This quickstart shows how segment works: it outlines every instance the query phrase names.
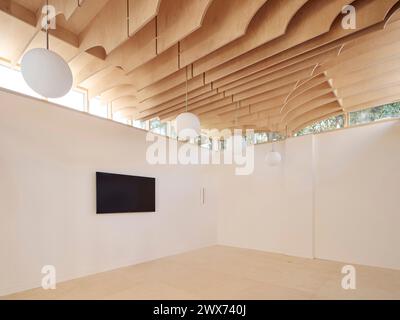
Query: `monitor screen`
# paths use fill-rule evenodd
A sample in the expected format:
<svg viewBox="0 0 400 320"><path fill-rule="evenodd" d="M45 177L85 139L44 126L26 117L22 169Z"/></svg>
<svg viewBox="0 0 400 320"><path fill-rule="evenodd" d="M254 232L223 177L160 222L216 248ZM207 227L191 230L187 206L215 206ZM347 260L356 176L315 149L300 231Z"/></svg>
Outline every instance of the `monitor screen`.
<svg viewBox="0 0 400 320"><path fill-rule="evenodd" d="M96 188L97 210L97 214L116 213L139 212L155 212L155 178L142 177L107 173L100 172L96 172Z"/></svg>

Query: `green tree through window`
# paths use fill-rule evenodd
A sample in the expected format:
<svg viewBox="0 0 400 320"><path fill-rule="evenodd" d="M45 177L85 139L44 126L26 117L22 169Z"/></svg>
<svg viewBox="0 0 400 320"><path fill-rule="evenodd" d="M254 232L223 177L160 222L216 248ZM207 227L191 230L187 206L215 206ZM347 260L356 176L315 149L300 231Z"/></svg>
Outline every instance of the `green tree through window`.
<svg viewBox="0 0 400 320"><path fill-rule="evenodd" d="M387 119L400 117L400 102L393 102L395 103L388 104L381 106L349 113L349 124L352 125L362 124L384 119Z"/></svg>
<svg viewBox="0 0 400 320"><path fill-rule="evenodd" d="M295 133L295 136L300 136L308 134L320 133L321 132L328 131L336 129L341 128L344 126L344 116L342 115L338 115L340 116L331 117L321 121L319 121L313 124L302 129Z"/></svg>

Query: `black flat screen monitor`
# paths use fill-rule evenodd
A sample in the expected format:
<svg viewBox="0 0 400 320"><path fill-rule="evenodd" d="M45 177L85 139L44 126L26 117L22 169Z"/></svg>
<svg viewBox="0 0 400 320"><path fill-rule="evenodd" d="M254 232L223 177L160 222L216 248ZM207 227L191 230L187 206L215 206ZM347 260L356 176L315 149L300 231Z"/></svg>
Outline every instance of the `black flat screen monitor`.
<svg viewBox="0 0 400 320"><path fill-rule="evenodd" d="M100 172L96 172L96 190L97 214L119 213L138 212L155 212L155 178L142 177L107 173Z"/></svg>

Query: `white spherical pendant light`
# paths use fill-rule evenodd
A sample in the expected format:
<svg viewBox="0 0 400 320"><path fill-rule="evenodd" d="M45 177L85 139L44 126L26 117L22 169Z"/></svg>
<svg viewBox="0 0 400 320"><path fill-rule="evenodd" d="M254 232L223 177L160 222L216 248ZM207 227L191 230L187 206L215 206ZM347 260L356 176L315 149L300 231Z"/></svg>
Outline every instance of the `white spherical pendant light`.
<svg viewBox="0 0 400 320"><path fill-rule="evenodd" d="M180 114L179 114L177 118L176 119L176 124L178 137L182 139L186 139L195 138L199 136L201 131L201 127L199 118L194 114L189 112L185 112Z"/></svg>
<svg viewBox="0 0 400 320"><path fill-rule="evenodd" d="M280 153L276 151L273 150L273 151L268 152L266 156L266 161L269 166L278 166L280 163L282 159L282 157Z"/></svg>
<svg viewBox="0 0 400 320"><path fill-rule="evenodd" d="M21 71L24 79L28 86L37 93L47 98L58 98L64 96L72 89L73 79L72 73L68 65L61 56L54 52L43 48L36 48L29 51L23 56L21 64Z"/></svg>
<svg viewBox="0 0 400 320"><path fill-rule="evenodd" d="M177 134L178 138L185 139L189 139L196 138L200 135L201 131L201 127L199 118L195 114L188 112L188 67L186 67L186 93L185 102L186 112L179 114L176 119L176 124Z"/></svg>

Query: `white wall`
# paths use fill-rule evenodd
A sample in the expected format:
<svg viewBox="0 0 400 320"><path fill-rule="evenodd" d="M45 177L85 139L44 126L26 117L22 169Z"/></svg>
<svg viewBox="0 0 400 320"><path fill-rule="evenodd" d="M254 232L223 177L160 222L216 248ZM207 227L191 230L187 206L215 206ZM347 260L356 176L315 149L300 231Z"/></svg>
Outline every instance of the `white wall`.
<svg viewBox="0 0 400 320"><path fill-rule="evenodd" d="M235 176L232 168L226 168L223 174L220 198L224 203L219 208L218 239L221 244L281 253L298 256L312 257L312 165L312 136L308 136L297 139L290 139L285 142L277 144L276 148L284 156L282 165L275 167L270 167L265 164L265 154L272 149L270 144L259 145L255 146L255 172L249 176Z"/></svg>
<svg viewBox="0 0 400 320"><path fill-rule="evenodd" d="M317 135L290 139L276 145L285 159L280 167L268 167L263 158L272 145L259 145L255 147L255 173L250 176L235 176L233 166L150 166L145 159L146 143L143 131L42 102L0 91L0 295L41 285L41 266L51 263L57 267L59 281L153 259L217 243L305 257L312 257L400 269L400 212L399 205L400 121L393 121ZM102 215L95 215L95 171L103 171L157 177L157 213ZM203 207L200 202L200 190L206 187L206 203Z"/></svg>
<svg viewBox="0 0 400 320"><path fill-rule="evenodd" d="M306 257L310 257L376 266L400 269L400 169L400 121L390 121L317 135L289 139L277 145L283 156L283 163L278 167L268 167L264 160L265 156L271 145L259 145L255 147L256 170L252 176L244 177L235 177L230 167L222 171L221 184L223 204L219 206L218 242L224 244Z"/></svg>
<svg viewBox="0 0 400 320"><path fill-rule="evenodd" d="M217 239L216 216L213 206L213 185L209 175L212 171L203 166L150 166L145 159L146 149L145 132L137 129L21 96L0 92L0 295L25 289L40 286L42 265L55 264L59 281L173 254L215 244ZM156 177L157 213L95 215L95 171ZM202 207L200 200L200 188L207 187L207 203Z"/></svg>
<svg viewBox="0 0 400 320"><path fill-rule="evenodd" d="M400 121L372 125L319 135L316 141L316 147L318 159L316 169L316 254L319 258L400 269Z"/></svg>

